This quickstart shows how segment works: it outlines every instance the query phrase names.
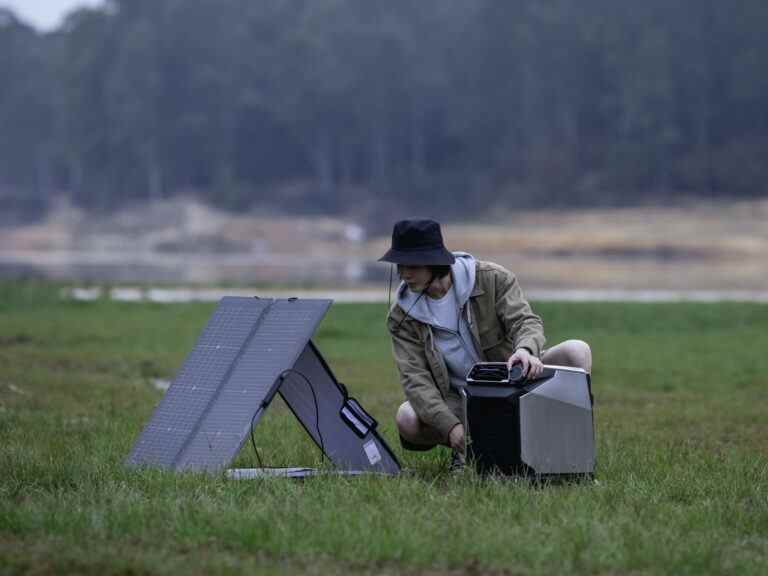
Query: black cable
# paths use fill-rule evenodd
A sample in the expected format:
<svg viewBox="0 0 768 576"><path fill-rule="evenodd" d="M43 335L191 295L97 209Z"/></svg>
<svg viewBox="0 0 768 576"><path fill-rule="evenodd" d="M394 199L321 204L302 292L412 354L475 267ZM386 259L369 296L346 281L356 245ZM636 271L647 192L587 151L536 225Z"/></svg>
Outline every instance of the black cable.
<svg viewBox="0 0 768 576"><path fill-rule="evenodd" d="M301 377L307 384L312 394L314 402L316 418L316 429L320 444L322 455L326 458L328 458L324 447L324 441L319 424L319 406L316 394L313 386L308 377L301 372L292 368L283 371L279 377L284 380L286 374L294 373Z"/></svg>
<svg viewBox="0 0 768 576"><path fill-rule="evenodd" d="M323 457L328 458L324 446L324 441L319 424L319 406L316 394L313 385L306 375L299 371L294 369L286 369L275 380L284 380L289 373L294 373L301 377L308 385L313 397L315 409L316 421L316 430L320 442L320 446ZM260 468L264 468L260 455L257 449L253 430L255 418L263 409L265 405L263 403L256 412L252 416L250 424L250 437L252 446Z"/></svg>
<svg viewBox="0 0 768 576"><path fill-rule="evenodd" d="M251 443L259 465L259 468L264 468L260 455L256 447L253 430L254 426L254 421L257 415L263 408L263 404L253 415L251 419L250 426L250 435Z"/></svg>
<svg viewBox="0 0 768 576"><path fill-rule="evenodd" d="M419 300L426 294L428 289L430 288L436 277L435 271L433 272L430 280L410 307L409 307L404 316L398 324L395 329L395 331L399 330L404 321L408 318L410 312Z"/></svg>

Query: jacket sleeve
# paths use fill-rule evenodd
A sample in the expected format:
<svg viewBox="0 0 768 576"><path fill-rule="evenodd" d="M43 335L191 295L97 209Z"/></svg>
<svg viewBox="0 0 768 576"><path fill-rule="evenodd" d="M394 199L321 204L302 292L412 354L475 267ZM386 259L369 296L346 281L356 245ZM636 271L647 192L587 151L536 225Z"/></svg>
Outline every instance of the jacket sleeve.
<svg viewBox="0 0 768 576"><path fill-rule="evenodd" d="M429 426L438 430L443 438L447 439L452 428L461 422L449 408L435 382L429 367L423 344L413 330L405 323L396 329L391 321L388 328L392 339L393 354L400 376L400 380L407 398L420 420Z"/></svg>
<svg viewBox="0 0 768 576"><path fill-rule="evenodd" d="M540 357L545 341L543 323L540 317L534 313L524 296L521 288L514 274L506 270L501 270L496 279L496 314L504 325L507 339L513 343L515 350L524 347L529 349L533 355Z"/></svg>

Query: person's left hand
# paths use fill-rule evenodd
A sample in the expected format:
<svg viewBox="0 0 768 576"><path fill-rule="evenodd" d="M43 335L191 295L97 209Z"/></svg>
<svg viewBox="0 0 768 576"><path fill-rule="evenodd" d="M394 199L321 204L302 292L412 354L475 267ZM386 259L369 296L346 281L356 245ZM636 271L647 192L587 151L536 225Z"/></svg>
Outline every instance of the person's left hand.
<svg viewBox="0 0 768 576"><path fill-rule="evenodd" d="M508 359L507 364L510 369L516 364L521 364L523 378L525 376L528 380L532 380L538 377L543 372L543 364L541 360L532 354L525 348L520 348Z"/></svg>
<svg viewBox="0 0 768 576"><path fill-rule="evenodd" d="M464 426L460 423L454 426L451 430L448 437L449 443L452 449L462 453L464 452L465 445L464 432Z"/></svg>

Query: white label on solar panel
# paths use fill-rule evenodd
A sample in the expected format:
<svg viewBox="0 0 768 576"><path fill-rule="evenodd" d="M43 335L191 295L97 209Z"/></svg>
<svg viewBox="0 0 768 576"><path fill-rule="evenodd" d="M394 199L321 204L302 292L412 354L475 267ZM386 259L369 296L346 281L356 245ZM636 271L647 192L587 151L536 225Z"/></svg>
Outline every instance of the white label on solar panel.
<svg viewBox="0 0 768 576"><path fill-rule="evenodd" d="M366 454L371 465L374 465L382 460L380 452L374 440L370 440L363 445Z"/></svg>
<svg viewBox="0 0 768 576"><path fill-rule="evenodd" d="M347 406L342 407L342 414L356 427L360 434L364 436L368 432L368 428L357 418Z"/></svg>

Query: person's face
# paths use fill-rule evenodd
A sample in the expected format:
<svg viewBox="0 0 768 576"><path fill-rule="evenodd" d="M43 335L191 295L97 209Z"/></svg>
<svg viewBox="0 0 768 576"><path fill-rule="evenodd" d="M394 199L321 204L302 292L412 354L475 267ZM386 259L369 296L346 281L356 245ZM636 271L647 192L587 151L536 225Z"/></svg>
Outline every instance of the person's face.
<svg viewBox="0 0 768 576"><path fill-rule="evenodd" d="M406 283L409 289L414 292L419 292L424 290L432 278L432 274L429 268L425 266L416 266L398 265L397 268L399 277Z"/></svg>

